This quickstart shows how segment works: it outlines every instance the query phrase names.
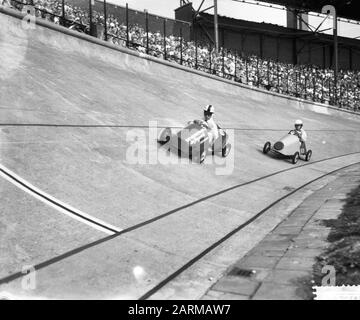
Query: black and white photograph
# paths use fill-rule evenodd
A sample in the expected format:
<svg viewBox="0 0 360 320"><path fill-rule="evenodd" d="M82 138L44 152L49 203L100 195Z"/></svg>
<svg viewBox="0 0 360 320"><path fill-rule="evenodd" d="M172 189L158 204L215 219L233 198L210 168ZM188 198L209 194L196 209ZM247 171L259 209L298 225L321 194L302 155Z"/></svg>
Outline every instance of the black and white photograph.
<svg viewBox="0 0 360 320"><path fill-rule="evenodd" d="M0 0L0 301L0 307L7 300L105 300L129 301L123 313L129 317L215 316L223 319L235 312L236 300L360 300L360 11L356 0Z"/></svg>

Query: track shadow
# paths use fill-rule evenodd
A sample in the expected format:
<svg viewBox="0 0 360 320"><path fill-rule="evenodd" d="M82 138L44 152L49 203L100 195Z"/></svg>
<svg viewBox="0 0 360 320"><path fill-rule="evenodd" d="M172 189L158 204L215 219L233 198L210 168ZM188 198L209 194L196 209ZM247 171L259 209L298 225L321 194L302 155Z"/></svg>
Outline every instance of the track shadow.
<svg viewBox="0 0 360 320"><path fill-rule="evenodd" d="M291 164L291 160L290 158L280 154L275 154L277 153L270 152L266 154L264 154L262 149L258 148L255 150L260 153L265 157L268 157L275 160L282 160Z"/></svg>

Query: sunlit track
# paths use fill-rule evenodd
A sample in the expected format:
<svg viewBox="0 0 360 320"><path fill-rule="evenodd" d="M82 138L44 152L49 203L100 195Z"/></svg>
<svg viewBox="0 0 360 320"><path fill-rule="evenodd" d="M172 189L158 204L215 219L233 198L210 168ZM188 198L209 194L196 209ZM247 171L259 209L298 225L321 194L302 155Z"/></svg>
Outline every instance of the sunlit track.
<svg viewBox="0 0 360 320"><path fill-rule="evenodd" d="M179 207L165 213L122 230L114 233L114 234L87 244L83 246L73 249L65 253L50 259L34 266L35 270L39 270L63 260L91 248L111 240L122 235L138 229L172 215L185 209L231 191L277 175L286 172L295 170L315 164L357 154L360 154L360 150L359 152L355 152L332 157L319 160L282 170L257 178L253 180L236 185L222 190ZM0 285L16 280L24 275L22 272L18 272L0 279ZM293 194L296 190L286 195L279 199L274 203L262 211L263 213L280 201ZM322 177L315 179L299 188L297 190L299 190L311 183L320 179ZM324 177L347 167L344 167L321 176ZM256 219L256 218L262 214L259 214L248 221L247 225Z"/></svg>
<svg viewBox="0 0 360 320"><path fill-rule="evenodd" d="M161 125L161 126L137 125L127 125L105 124L44 124L38 124L34 123L34 124L15 123L9 124L11 123L0 123L0 127L44 127L67 128L124 128L147 129L154 128L163 129L167 127L174 129L183 129L183 127L177 126L170 126L172 125L167 126ZM258 131L281 132L289 132L288 128L279 129L267 128L248 128L226 127L221 127L226 130L243 131ZM307 129L308 132L358 132L358 130L346 129Z"/></svg>
<svg viewBox="0 0 360 320"><path fill-rule="evenodd" d="M138 300L145 300L149 298L155 294L165 286L201 259L210 252L216 248L231 237L240 231L260 217L270 209L276 205L280 202L289 197L300 190L313 183L335 173L353 166L359 164L360 162L357 162L332 171L312 180L297 188L280 198L275 201L265 208L263 209L250 219L233 230L204 250L180 268L174 272L158 284L153 288L141 296Z"/></svg>
<svg viewBox="0 0 360 320"><path fill-rule="evenodd" d="M60 212L65 214L76 220L81 222L95 229L103 232L107 234L113 234L122 230L120 229L92 216L74 208L53 197L41 190L31 184L7 168L0 164L0 176L16 186L25 192L49 206Z"/></svg>

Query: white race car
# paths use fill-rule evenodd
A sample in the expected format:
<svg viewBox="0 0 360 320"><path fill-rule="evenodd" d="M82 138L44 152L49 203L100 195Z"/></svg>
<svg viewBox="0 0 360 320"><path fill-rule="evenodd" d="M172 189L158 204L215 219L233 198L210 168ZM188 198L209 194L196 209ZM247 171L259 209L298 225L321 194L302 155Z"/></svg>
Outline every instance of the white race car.
<svg viewBox="0 0 360 320"><path fill-rule="evenodd" d="M301 143L299 138L294 130L291 130L288 134L278 141L272 146L270 142L266 142L263 148L263 154L267 154L271 152L291 159L293 164L297 163L299 159L305 160L306 161L310 161L312 156L312 150L301 150Z"/></svg>
<svg viewBox="0 0 360 320"><path fill-rule="evenodd" d="M193 160L202 163L205 159L208 152L212 153L213 155L217 152L221 152L223 157L227 157L231 149L231 144L227 144L228 136L224 130L219 127L219 137L211 147L210 145L206 121L200 120L195 120L190 122L189 122L187 126L181 130L177 132L173 129L169 127L166 128L161 131L158 137L158 142L163 145L168 144L170 148L177 151L180 157L184 155L187 156Z"/></svg>

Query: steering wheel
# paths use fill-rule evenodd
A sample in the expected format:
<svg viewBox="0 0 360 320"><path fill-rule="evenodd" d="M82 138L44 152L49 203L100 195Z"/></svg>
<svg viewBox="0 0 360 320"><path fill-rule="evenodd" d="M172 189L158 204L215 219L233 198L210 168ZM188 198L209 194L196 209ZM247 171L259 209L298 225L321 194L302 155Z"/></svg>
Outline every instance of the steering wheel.
<svg viewBox="0 0 360 320"><path fill-rule="evenodd" d="M200 124L201 126L207 129L209 129L209 128L208 124L204 121L203 120Z"/></svg>
<svg viewBox="0 0 360 320"><path fill-rule="evenodd" d="M195 120L194 123L197 124L202 127L209 128L207 123L203 120Z"/></svg>

